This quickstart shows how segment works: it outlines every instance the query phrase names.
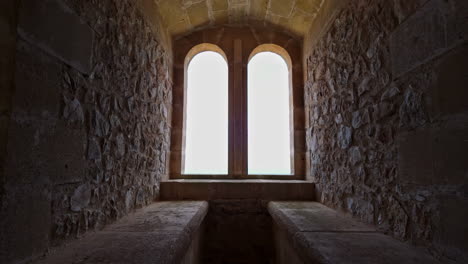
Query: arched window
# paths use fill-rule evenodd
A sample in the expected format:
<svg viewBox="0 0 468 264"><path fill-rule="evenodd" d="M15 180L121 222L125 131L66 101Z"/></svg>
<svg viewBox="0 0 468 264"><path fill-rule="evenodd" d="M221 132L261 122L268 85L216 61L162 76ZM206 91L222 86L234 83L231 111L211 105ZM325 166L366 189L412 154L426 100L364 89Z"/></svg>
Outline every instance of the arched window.
<svg viewBox="0 0 468 264"><path fill-rule="evenodd" d="M185 84L186 88L185 97L184 133L182 170L183 174L228 174L228 67L224 53L216 45L202 44L192 49L187 56L185 68L186 70Z"/></svg>
<svg viewBox="0 0 468 264"><path fill-rule="evenodd" d="M291 65L291 61L287 52L280 47L271 44L259 46L251 55L248 65L248 169L248 174L273 175L288 175L293 174L293 139L292 112Z"/></svg>

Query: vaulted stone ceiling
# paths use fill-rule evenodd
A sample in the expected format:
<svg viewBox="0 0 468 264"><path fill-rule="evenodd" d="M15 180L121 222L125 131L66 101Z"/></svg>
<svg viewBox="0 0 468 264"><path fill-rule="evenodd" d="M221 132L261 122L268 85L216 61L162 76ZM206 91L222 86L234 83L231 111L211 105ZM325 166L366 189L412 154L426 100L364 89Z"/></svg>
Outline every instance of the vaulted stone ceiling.
<svg viewBox="0 0 468 264"><path fill-rule="evenodd" d="M175 36L184 34L201 28L218 25L240 25L250 23L279 26L290 32L300 36L304 35L313 21L324 0L154 0L159 7L160 14L170 35Z"/></svg>

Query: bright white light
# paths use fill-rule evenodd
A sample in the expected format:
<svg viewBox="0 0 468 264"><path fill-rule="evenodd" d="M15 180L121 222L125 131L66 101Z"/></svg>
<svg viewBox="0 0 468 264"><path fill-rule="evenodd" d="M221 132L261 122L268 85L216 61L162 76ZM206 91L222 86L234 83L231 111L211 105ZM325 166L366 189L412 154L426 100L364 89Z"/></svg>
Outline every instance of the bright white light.
<svg viewBox="0 0 468 264"><path fill-rule="evenodd" d="M218 53L209 51L200 53L193 57L188 67L186 104L185 159L184 174L228 174L228 67L226 62L222 56Z"/></svg>
<svg viewBox="0 0 468 264"><path fill-rule="evenodd" d="M292 172L291 168L290 115L289 73L287 64L283 58L277 54L270 52L262 52L255 55L250 61L248 65L248 174L277 175L290 175Z"/></svg>

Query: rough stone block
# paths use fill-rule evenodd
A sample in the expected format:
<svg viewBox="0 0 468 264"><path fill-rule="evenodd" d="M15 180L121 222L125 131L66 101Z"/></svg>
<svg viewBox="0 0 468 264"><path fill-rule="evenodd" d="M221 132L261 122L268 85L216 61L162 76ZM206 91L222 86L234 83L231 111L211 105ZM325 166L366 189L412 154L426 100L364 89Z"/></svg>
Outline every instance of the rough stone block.
<svg viewBox="0 0 468 264"><path fill-rule="evenodd" d="M432 141L433 143L433 152L434 162L433 160L434 176L436 177L437 181L446 184L466 184L468 181L468 122L465 122L464 125L450 125L436 130Z"/></svg>
<svg viewBox="0 0 468 264"><path fill-rule="evenodd" d="M399 153L398 157L399 165L399 173L402 181L407 183L420 185L443 184L462 184L467 182L468 178L468 143L467 139L468 131L468 125L450 124L445 124L442 128L434 129L427 129L413 132L400 138L399 143Z"/></svg>
<svg viewBox="0 0 468 264"><path fill-rule="evenodd" d="M49 181L48 177L40 174L38 167L37 160L39 160L39 155L37 151L37 147L41 135L39 131L39 128L30 124L21 124L12 120L9 124L7 152L8 154L6 164L6 174L7 180L10 184L15 183L31 183L34 181L47 182Z"/></svg>
<svg viewBox="0 0 468 264"><path fill-rule="evenodd" d="M192 26L196 27L209 23L210 20L208 14L208 8L206 2L202 2L195 4L193 4L188 10L188 15Z"/></svg>
<svg viewBox="0 0 468 264"><path fill-rule="evenodd" d="M7 256L7 263L16 263L28 258L42 254L48 248L51 224L51 215L47 212L51 212L49 192L47 185L39 184L30 185L28 184L18 188L11 188L8 190L7 197L6 223L8 227L5 231L6 248Z"/></svg>
<svg viewBox="0 0 468 264"><path fill-rule="evenodd" d="M18 32L20 36L29 42L37 46L71 66L84 73L90 73L93 41L93 31L89 26L80 20L80 17L75 14L71 9L64 5L62 1L54 0L46 0L42 1L30 0L21 1L19 12Z"/></svg>
<svg viewBox="0 0 468 264"><path fill-rule="evenodd" d="M86 138L84 130L75 130L68 128L59 121L59 125L53 124L43 120L40 125L34 124L19 124L16 121L10 122L8 146L7 176L10 181L26 183L42 182L46 183L50 182L60 184L65 183L78 182L83 179L85 172L84 147L83 143Z"/></svg>
<svg viewBox="0 0 468 264"><path fill-rule="evenodd" d="M455 51L450 53L444 58L440 62L436 69L437 80L432 89L433 112L436 114L450 114L468 111L468 45L464 45Z"/></svg>
<svg viewBox="0 0 468 264"><path fill-rule="evenodd" d="M423 263L434 264L439 263L422 249L413 247L407 244L402 243L383 234L375 233L345 233L307 232L304 236L299 238L304 248L310 250L306 253L310 256L306 263L340 263L344 264L363 263L394 263L417 264ZM315 260L312 262L307 262L311 260Z"/></svg>
<svg viewBox="0 0 468 264"><path fill-rule="evenodd" d="M50 175L51 182L55 184L74 183L82 181L85 177L86 169L85 151L86 141L86 132L82 129L78 130L69 128L61 122L59 122L54 134L49 137L46 142L44 142L41 148L44 153L44 165L45 163L44 173Z"/></svg>
<svg viewBox="0 0 468 264"><path fill-rule="evenodd" d="M7 144L7 135L8 130L9 118L7 115L0 115L0 167L3 162L2 162L5 157L5 148Z"/></svg>
<svg viewBox="0 0 468 264"><path fill-rule="evenodd" d="M89 235L83 239L75 241L60 250L51 254L44 259L39 260L33 263L102 263L103 261L111 263L180 263L190 246L205 217L208 207L207 202L163 202L156 203L122 219L113 226L107 227L104 231Z"/></svg>
<svg viewBox="0 0 468 264"><path fill-rule="evenodd" d="M440 228L436 235L436 241L447 246L444 253L452 258L460 261L463 257L461 252L467 252L468 248L468 241L465 236L468 232L468 210L468 200L466 199L455 197L441 197L441 209ZM468 259L464 259L466 263Z"/></svg>
<svg viewBox="0 0 468 264"><path fill-rule="evenodd" d="M54 62L47 56L42 53L36 48L23 41L19 41L16 59L15 92L13 99L13 108L18 111L26 112L34 116L40 116L47 112L49 116L56 118L59 116L60 103L61 77L61 69L60 65Z"/></svg>
<svg viewBox="0 0 468 264"><path fill-rule="evenodd" d="M304 263L418 263L438 263L422 249L409 246L383 234L377 233L374 228L341 215L333 210L315 202L269 202L268 209L278 229L273 230L276 232L281 231L285 232L287 239L301 258Z"/></svg>
<svg viewBox="0 0 468 264"><path fill-rule="evenodd" d="M427 0L415 0L411 1L403 0L392 0L393 4L394 12L395 14L398 19L399 23L403 22L407 17L414 13L414 11L421 7L423 4L427 2Z"/></svg>
<svg viewBox="0 0 468 264"><path fill-rule="evenodd" d="M434 159L434 155L431 142L433 134L432 130L425 130L421 131L416 131L406 135L402 135L398 141L399 145L398 163L399 165L399 174L402 182L417 184L432 184L434 179L434 173L432 163Z"/></svg>
<svg viewBox="0 0 468 264"><path fill-rule="evenodd" d="M447 42L450 44L455 44L464 41L468 40L468 1L464 0L450 0L451 6L451 11L452 13L448 16L449 24L447 27Z"/></svg>
<svg viewBox="0 0 468 264"><path fill-rule="evenodd" d="M294 1L292 0L285 0L281 1L270 1L269 11L275 15L285 17L289 17L291 13L293 7Z"/></svg>
<svg viewBox="0 0 468 264"><path fill-rule="evenodd" d="M393 77L396 78L411 70L444 51L446 47L446 21L444 12L447 8L447 3L437 0L433 0L425 5L402 24L392 33L390 40L390 48L391 52Z"/></svg>
<svg viewBox="0 0 468 264"><path fill-rule="evenodd" d="M268 206L268 210L276 222L281 222L285 223L285 227L292 232L374 232L375 228L365 224L348 219L334 210L316 202L270 202Z"/></svg>

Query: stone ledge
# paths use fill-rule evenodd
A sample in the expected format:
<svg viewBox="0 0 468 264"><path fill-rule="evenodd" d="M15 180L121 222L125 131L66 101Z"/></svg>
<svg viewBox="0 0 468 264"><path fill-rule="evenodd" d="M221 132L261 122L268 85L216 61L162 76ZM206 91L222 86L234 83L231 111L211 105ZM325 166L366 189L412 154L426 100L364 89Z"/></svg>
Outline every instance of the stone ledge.
<svg viewBox="0 0 468 264"><path fill-rule="evenodd" d="M286 252L281 250L283 255L278 259L279 263L286 263L290 259L296 259L295 263L338 263L342 264L351 263L438 263L427 253L422 249L413 247L378 232L372 227L341 215L335 211L317 202L269 202L268 209L275 222L275 231L281 235L275 235L276 239L284 239L284 241L275 241L280 248L290 248L293 252Z"/></svg>
<svg viewBox="0 0 468 264"><path fill-rule="evenodd" d="M181 263L197 233L208 210L208 203L203 201L199 202L186 201L188 202L159 202L151 205L123 218L116 223L107 227L102 231L91 234L79 240L73 241L68 245L53 252L48 256L36 262L37 263L114 263L136 263L140 264L149 263Z"/></svg>
<svg viewBox="0 0 468 264"><path fill-rule="evenodd" d="M311 182L294 180L289 181L281 180L172 180L161 182L161 190L160 192L162 200L205 200L228 199L250 199L273 200L289 200L312 201L315 197L315 184Z"/></svg>

